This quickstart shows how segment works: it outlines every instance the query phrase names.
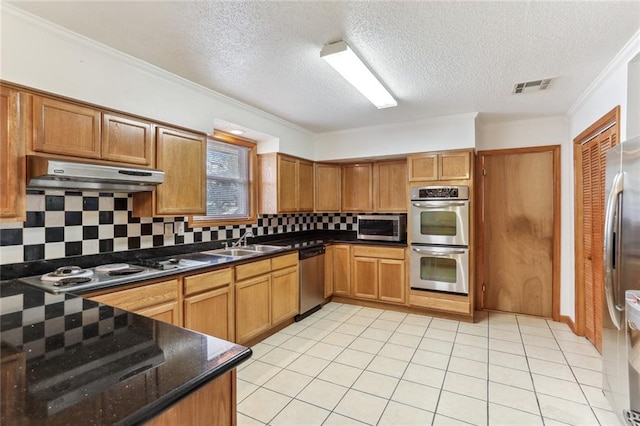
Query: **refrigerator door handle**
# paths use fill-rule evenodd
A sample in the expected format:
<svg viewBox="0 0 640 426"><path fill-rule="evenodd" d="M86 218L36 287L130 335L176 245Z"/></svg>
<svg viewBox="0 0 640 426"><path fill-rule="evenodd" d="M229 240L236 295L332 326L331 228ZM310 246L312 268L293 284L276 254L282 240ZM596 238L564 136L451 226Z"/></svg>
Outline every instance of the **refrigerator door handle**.
<svg viewBox="0 0 640 426"><path fill-rule="evenodd" d="M622 330L623 325L621 318L624 307L617 303L617 298L619 290L619 282L620 274L617 273L619 250L620 246L619 241L619 219L621 203L621 199L624 185L624 172L618 172L614 178L605 209L604 250L604 291L608 309L612 322L618 330Z"/></svg>

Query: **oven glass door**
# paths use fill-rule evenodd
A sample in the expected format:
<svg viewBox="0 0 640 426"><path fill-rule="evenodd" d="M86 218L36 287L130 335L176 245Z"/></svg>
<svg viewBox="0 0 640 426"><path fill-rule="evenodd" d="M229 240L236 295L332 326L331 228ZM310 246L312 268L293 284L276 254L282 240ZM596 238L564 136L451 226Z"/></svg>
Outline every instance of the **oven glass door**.
<svg viewBox="0 0 640 426"><path fill-rule="evenodd" d="M461 247L441 247L419 246L412 245L411 250L411 270L410 274L411 284L411 288L418 289L433 290L464 294L468 294L469 262L469 249Z"/></svg>
<svg viewBox="0 0 640 426"><path fill-rule="evenodd" d="M446 245L468 246L469 236L469 210L468 201L411 201L411 243Z"/></svg>

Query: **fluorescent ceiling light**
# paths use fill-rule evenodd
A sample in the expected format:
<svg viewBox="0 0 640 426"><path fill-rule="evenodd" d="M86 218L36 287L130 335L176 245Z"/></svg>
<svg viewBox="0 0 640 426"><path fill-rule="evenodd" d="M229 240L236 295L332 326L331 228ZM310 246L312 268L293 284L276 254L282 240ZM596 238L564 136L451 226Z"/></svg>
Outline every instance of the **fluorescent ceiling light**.
<svg viewBox="0 0 640 426"><path fill-rule="evenodd" d="M231 132L229 133L236 135L240 135L244 134L244 131L239 129L234 129L229 131Z"/></svg>
<svg viewBox="0 0 640 426"><path fill-rule="evenodd" d="M341 41L324 46L321 51L320 56L324 59L348 81L375 105L378 109L393 107L397 106L397 102L349 46L343 41Z"/></svg>

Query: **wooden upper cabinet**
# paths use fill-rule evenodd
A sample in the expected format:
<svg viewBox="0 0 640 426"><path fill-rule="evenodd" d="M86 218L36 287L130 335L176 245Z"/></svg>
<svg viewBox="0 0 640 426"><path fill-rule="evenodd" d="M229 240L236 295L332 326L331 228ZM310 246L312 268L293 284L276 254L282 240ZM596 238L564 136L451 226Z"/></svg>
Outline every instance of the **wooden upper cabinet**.
<svg viewBox="0 0 640 426"><path fill-rule="evenodd" d="M405 159L400 161L380 162L374 163L374 207L377 212L406 212L408 203L407 182L407 163Z"/></svg>
<svg viewBox="0 0 640 426"><path fill-rule="evenodd" d="M440 180L463 180L470 179L471 151L466 151L464 152L460 152L444 153L439 155L439 176Z"/></svg>
<svg viewBox="0 0 640 426"><path fill-rule="evenodd" d="M426 154L415 154L408 156L407 163L408 161L409 179L411 181L434 181L438 179L438 154Z"/></svg>
<svg viewBox="0 0 640 426"><path fill-rule="evenodd" d="M1 86L0 91L0 222L10 221L17 222L22 222L26 220L26 208L25 175L26 165L24 153L24 137L22 122L23 114L21 114L22 102L21 104L22 95L17 91Z"/></svg>
<svg viewBox="0 0 640 426"><path fill-rule="evenodd" d="M133 215L148 217L163 216L204 215L206 211L205 173L206 151L206 135L157 126L156 131L156 167L165 172L165 180L152 192L143 192L135 193L133 199Z"/></svg>
<svg viewBox="0 0 640 426"><path fill-rule="evenodd" d="M298 212L313 212L314 188L313 162L285 155L275 153L259 155L259 173L260 179L259 188L259 214L272 214Z"/></svg>
<svg viewBox="0 0 640 426"><path fill-rule="evenodd" d="M100 138L101 112L93 108L59 100L36 95L33 95L33 151L79 157L101 159Z"/></svg>
<svg viewBox="0 0 640 426"><path fill-rule="evenodd" d="M316 163L314 166L315 182L315 192L314 211L319 212L339 212L341 208L341 165L337 164Z"/></svg>
<svg viewBox="0 0 640 426"><path fill-rule="evenodd" d="M47 97L34 94L32 98L33 141L31 147L33 151L66 156L102 160L145 167L155 167L154 144L154 125L149 121L125 115L105 111L77 103Z"/></svg>
<svg viewBox="0 0 640 426"><path fill-rule="evenodd" d="M368 212L373 211L373 165L369 163L361 164L350 164L342 166L342 211L347 212Z"/></svg>
<svg viewBox="0 0 640 426"><path fill-rule="evenodd" d="M112 161L135 164L152 167L155 166L154 155L154 127L151 122L135 119L121 115L104 113L102 125L102 142L101 151L103 159Z"/></svg>
<svg viewBox="0 0 640 426"><path fill-rule="evenodd" d="M312 212L314 208L314 170L313 163L309 161L299 160L298 163L298 187L297 191L298 195L298 211Z"/></svg>
<svg viewBox="0 0 640 426"><path fill-rule="evenodd" d="M409 181L426 181L449 180L467 180L471 178L471 162L473 153L472 149L446 152L413 154L408 156L407 160L409 175Z"/></svg>

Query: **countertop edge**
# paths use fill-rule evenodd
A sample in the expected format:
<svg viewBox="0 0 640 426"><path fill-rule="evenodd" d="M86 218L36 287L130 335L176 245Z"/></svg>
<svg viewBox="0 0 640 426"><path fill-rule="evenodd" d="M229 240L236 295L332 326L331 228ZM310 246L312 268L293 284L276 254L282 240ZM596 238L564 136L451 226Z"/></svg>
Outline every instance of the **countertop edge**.
<svg viewBox="0 0 640 426"><path fill-rule="evenodd" d="M149 421L186 397L197 391L202 387L229 372L248 359L252 356L252 349L246 348L242 352L227 361L224 365L204 373L180 386L169 393L154 401L140 410L118 423L122 425L133 425L142 424Z"/></svg>

